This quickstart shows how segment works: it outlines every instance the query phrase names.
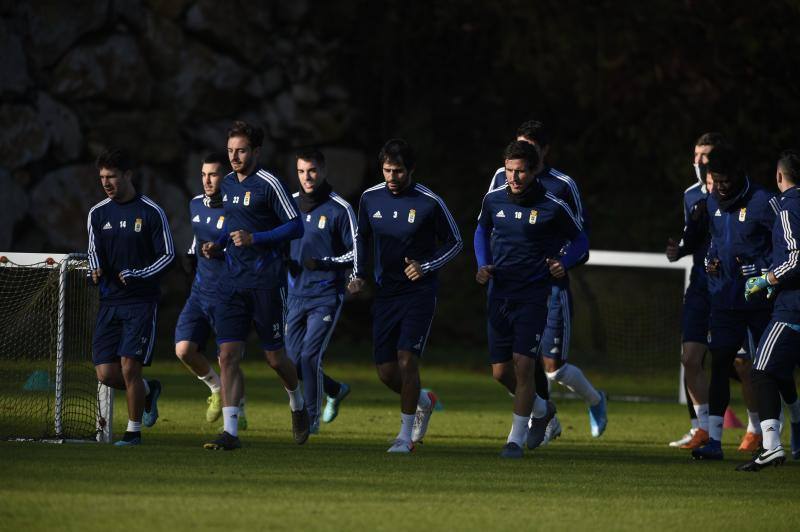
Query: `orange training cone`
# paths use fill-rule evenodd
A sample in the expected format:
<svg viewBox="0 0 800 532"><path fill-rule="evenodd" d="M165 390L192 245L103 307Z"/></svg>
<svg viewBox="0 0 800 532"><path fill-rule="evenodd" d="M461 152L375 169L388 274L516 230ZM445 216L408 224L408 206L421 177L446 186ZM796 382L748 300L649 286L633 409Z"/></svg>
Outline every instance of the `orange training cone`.
<svg viewBox="0 0 800 532"><path fill-rule="evenodd" d="M727 408L724 414L723 428L727 429L730 428L744 428L743 424L738 418L734 412L731 408Z"/></svg>

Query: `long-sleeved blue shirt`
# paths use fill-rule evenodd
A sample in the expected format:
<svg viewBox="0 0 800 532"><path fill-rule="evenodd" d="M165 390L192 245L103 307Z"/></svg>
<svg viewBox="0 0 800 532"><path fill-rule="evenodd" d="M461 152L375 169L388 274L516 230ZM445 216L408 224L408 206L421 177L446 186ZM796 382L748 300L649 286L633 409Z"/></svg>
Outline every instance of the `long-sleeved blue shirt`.
<svg viewBox="0 0 800 532"><path fill-rule="evenodd" d="M589 257L589 227L587 214L582 202L578 185L573 178L551 167L545 166L541 172L535 176L543 187L557 198L565 202L573 214L577 216L582 225L582 230L573 242L565 242L558 256L552 258L562 257L562 263L567 270L585 263ZM490 183L489 192L502 187L506 185L506 178L505 167L500 167L495 172ZM553 283L563 286L568 285L568 275L561 279L552 279ZM575 253L579 250L585 250L585 252Z"/></svg>
<svg viewBox="0 0 800 532"><path fill-rule="evenodd" d="M457 225L442 199L420 183L413 183L397 195L393 194L383 182L366 190L361 196L358 215L358 254L361 259L366 258L366 243L371 239L373 246L373 269L379 297L396 295L437 288L437 271L458 254L462 247L462 241ZM423 277L413 282L405 276L406 258L418 261L424 273ZM354 275L362 278L366 276L364 260L360 260L354 270Z"/></svg>
<svg viewBox="0 0 800 532"><path fill-rule="evenodd" d="M218 283L225 266L223 258L205 258L201 252L202 245L206 242L216 242L222 233L224 222L224 208L212 208L204 203L205 195L201 194L191 199L189 207L193 233L193 241L187 253L196 257L197 266L192 286L192 291L205 298L215 298Z"/></svg>
<svg viewBox="0 0 800 532"><path fill-rule="evenodd" d="M709 227L706 204L709 195L704 183L698 182L686 189L684 193L683 203L684 217L684 228L679 247L679 257L692 254L693 258L693 265L691 275L691 282L695 284L700 288L707 287L707 282L705 268L705 260L710 242Z"/></svg>
<svg viewBox="0 0 800 532"><path fill-rule="evenodd" d="M109 198L98 203L90 209L87 222L89 240L88 255L91 269L102 269L103 273L99 283L101 304L114 305L158 301L160 294L160 279L170 266L175 256L171 232L165 212L152 200L144 195L138 195L133 199L122 204ZM124 285L119 278L120 273L126 281Z"/></svg>
<svg viewBox="0 0 800 532"><path fill-rule="evenodd" d="M552 258L557 259L565 241L578 242L577 237L583 231L580 219L574 214L566 203L542 188L541 192L529 206L521 206L510 199L506 185L485 194L474 241L476 256L479 268L490 264L496 266L489 286L489 298L527 299L541 292L541 286L554 282L545 259Z"/></svg>
<svg viewBox="0 0 800 532"><path fill-rule="evenodd" d="M221 189L223 195L224 221L223 232L217 243L224 246L226 266L221 283L240 289L268 289L284 285L287 280L283 260L284 245L293 239L303 237L303 228L295 204L283 183L277 177L258 167L254 172L240 182L235 172L226 175L222 182ZM229 234L242 229L253 235L253 244L248 246L235 246Z"/></svg>
<svg viewBox="0 0 800 532"><path fill-rule="evenodd" d="M304 233L301 239L292 240L290 246L290 258L301 268L295 277L290 269L288 277L288 294L297 297L314 297L341 294L345 287L346 270L358 261L358 251L354 245L357 239L357 222L355 214L350 204L334 192L330 192L327 200L307 213L299 212L304 224ZM305 269L304 262L308 259L315 259L318 267L314 270ZM298 211L300 208L299 192L293 195Z"/></svg>
<svg viewBox="0 0 800 532"><path fill-rule="evenodd" d="M772 263L771 270L779 281L778 290L774 303L773 316L777 320L794 324L800 324L800 247L797 240L800 235L800 191L796 186L783 192L778 201L778 216L772 230Z"/></svg>
<svg viewBox="0 0 800 532"><path fill-rule="evenodd" d="M713 309L745 309L768 308L772 303L763 298L752 298L748 303L744 298L744 289L746 278L764 273L768 270L772 253L772 230L778 210L777 199L773 194L746 179L745 185L737 200L726 209L721 208L714 194L709 195L707 203L711 240L707 256L707 261L716 259L720 260L719 273L715 275L708 274L708 283Z"/></svg>

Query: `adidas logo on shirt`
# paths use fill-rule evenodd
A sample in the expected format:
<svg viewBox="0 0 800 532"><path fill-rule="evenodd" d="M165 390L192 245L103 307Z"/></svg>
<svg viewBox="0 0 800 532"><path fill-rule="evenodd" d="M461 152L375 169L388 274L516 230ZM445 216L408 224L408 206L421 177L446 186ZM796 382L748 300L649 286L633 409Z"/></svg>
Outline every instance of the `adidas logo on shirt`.
<svg viewBox="0 0 800 532"><path fill-rule="evenodd" d="M381 212L379 211L377 211L377 212L373 214L373 218L380 219L382 218Z"/></svg>
<svg viewBox="0 0 800 532"><path fill-rule="evenodd" d="M200 222L200 219L199 215L195 215L193 219L192 218L192 222Z"/></svg>
<svg viewBox="0 0 800 532"><path fill-rule="evenodd" d="M503 209L496 214L496 217L501 218L505 218L505 215Z"/></svg>
<svg viewBox="0 0 800 532"><path fill-rule="evenodd" d="M332 320L331 316L329 315L325 315L327 316L324 316L322 321L325 322L331 322Z"/></svg>
<svg viewBox="0 0 800 532"><path fill-rule="evenodd" d="M112 229L110 222L106 222L102 229L104 230L108 230Z"/></svg>
<svg viewBox="0 0 800 532"><path fill-rule="evenodd" d="M721 213L719 209L717 209L714 216L717 217L721 217Z"/></svg>

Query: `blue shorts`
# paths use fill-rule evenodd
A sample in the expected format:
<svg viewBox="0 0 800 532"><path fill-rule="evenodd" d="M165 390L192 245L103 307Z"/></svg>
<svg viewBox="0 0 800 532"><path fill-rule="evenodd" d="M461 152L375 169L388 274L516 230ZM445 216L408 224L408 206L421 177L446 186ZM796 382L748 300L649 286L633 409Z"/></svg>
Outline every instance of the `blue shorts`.
<svg viewBox="0 0 800 532"><path fill-rule="evenodd" d="M141 362L143 366L149 366L152 360L153 348L156 338L157 302L149 303L135 303L124 305L100 305L98 312L92 343L92 359L95 366L110 363L118 363L121 357L133 358Z"/></svg>
<svg viewBox="0 0 800 532"><path fill-rule="evenodd" d="M514 352L531 357L536 357L540 352L540 343L546 325L548 312L547 304L550 287L543 287L541 297L517 301L511 300L490 298L488 302L488 315L487 326L489 346L490 364L509 362L512 358Z"/></svg>
<svg viewBox="0 0 800 532"><path fill-rule="evenodd" d="M768 325L759 343L756 357L753 366L753 370L760 370L775 376L780 379L793 379L794 369L800 362L800 332L789 327L787 323L772 319Z"/></svg>
<svg viewBox="0 0 800 532"><path fill-rule="evenodd" d="M568 357L573 311L571 293L568 287L553 285L548 299L546 324L542 335L540 352L542 356L552 359L566 361Z"/></svg>
<svg viewBox="0 0 800 532"><path fill-rule="evenodd" d="M260 340L262 349L269 351L274 351L284 347L284 325L285 287L278 287L267 289L244 289L221 287L218 294L219 298L214 307L213 314L217 337L216 341L218 345L231 342L245 342L250 332L250 324L253 323Z"/></svg>
<svg viewBox="0 0 800 532"><path fill-rule="evenodd" d="M709 348L712 352L724 350L735 350L740 358L749 358L754 350L752 346L753 339L760 339L770 321L771 315L771 309L737 310L724 310L712 309L710 320L710 337ZM747 349L742 347L747 345Z"/></svg>
<svg viewBox="0 0 800 532"><path fill-rule="evenodd" d="M682 342L695 342L707 345L708 341L710 325L710 296L707 290L702 287L707 284L694 281L690 283L685 293L682 311L682 321L681 325L682 335Z"/></svg>
<svg viewBox="0 0 800 532"><path fill-rule="evenodd" d="M372 311L373 317L373 357L376 365L397 361L397 354L399 350L408 351L422 357L435 313L436 301L436 295L435 291L430 290L420 293L387 297L375 297Z"/></svg>
<svg viewBox="0 0 800 532"><path fill-rule="evenodd" d="M188 341L197 345L201 352L204 348L213 329L213 302L210 298L201 296L193 291L187 300L179 316L175 330L175 342L176 344L182 341Z"/></svg>

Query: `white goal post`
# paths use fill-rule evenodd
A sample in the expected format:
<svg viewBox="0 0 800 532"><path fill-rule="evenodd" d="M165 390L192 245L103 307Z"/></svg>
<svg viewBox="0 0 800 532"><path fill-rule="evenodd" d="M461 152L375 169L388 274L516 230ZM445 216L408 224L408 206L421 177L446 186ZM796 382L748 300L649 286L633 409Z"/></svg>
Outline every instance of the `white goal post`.
<svg viewBox="0 0 800 532"><path fill-rule="evenodd" d="M86 299L96 301L96 296L92 294L87 295L88 285L79 283L74 279L69 284L70 276L86 278L87 256L82 254L0 252L0 268L35 269L47 269L57 273L57 311L51 314L48 307L48 316L52 315L58 321L55 325L56 335L54 345L55 353L45 354L54 366L48 370L52 369L54 376L54 383L50 386L49 379L45 376L45 391L48 387L55 394L52 412L53 438L42 438L46 441L71 441L65 413L69 407L65 389L69 386L65 379L72 378L64 372L68 361L64 351L68 342L67 334L75 334L76 327L84 339L90 338L94 327L94 316L87 316L77 324L69 316L68 293L82 291ZM84 352L80 353L83 364L79 370L82 378L96 383L95 441L108 443L112 440L113 406L113 390L97 381L93 372L88 375L91 358L91 349L82 345ZM21 315L16 318L22 320L29 319L29 316ZM5 353L0 352L0 362L4 359ZM20 300L26 296L19 294ZM23 436L19 439L31 439ZM14 287L7 286L10 291ZM53 322L47 317L49 323Z"/></svg>
<svg viewBox="0 0 800 532"><path fill-rule="evenodd" d="M691 255L685 256L675 262L669 262L664 253L631 252L627 251L591 250L587 265L596 266L660 269L680 270L684 271L684 291L688 287L693 264ZM679 363L679 376L678 397L681 404L687 404L684 383L684 367ZM680 354L681 345L679 345L675 347Z"/></svg>

